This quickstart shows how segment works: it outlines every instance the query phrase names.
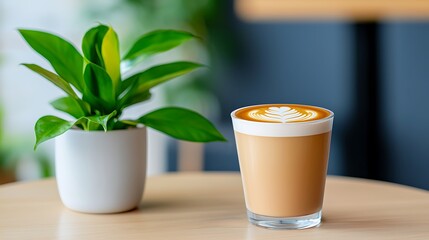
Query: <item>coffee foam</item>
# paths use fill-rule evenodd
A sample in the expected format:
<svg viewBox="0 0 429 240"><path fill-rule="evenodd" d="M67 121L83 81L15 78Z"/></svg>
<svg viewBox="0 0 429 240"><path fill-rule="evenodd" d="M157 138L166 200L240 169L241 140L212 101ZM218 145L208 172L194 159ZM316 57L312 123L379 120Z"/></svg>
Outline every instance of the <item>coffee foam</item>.
<svg viewBox="0 0 429 240"><path fill-rule="evenodd" d="M267 104L265 105L258 105L241 108L234 111L231 114L234 130L241 133L258 136L281 137L305 136L319 134L331 131L333 122L334 113L326 109L312 106L291 104Z"/></svg>
<svg viewBox="0 0 429 240"><path fill-rule="evenodd" d="M330 111L320 108L312 106L292 104L272 104L268 105L261 105L251 106L244 108L238 110L235 115L239 118L246 120L261 122L275 122L279 123L298 122L303 122L316 120L325 118L330 115Z"/></svg>

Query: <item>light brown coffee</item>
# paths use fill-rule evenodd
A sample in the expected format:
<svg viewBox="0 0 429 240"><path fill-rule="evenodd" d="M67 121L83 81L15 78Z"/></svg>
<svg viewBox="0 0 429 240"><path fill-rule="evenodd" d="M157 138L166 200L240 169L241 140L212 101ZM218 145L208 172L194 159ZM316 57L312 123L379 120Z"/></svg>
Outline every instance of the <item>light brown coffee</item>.
<svg viewBox="0 0 429 240"><path fill-rule="evenodd" d="M235 134L244 189L247 208L252 212L261 215L276 217L288 217L301 216L315 213L321 210L323 202L324 188L329 152L331 131L319 134L305 136L283 137L275 137L255 136L242 133L236 131Z"/></svg>

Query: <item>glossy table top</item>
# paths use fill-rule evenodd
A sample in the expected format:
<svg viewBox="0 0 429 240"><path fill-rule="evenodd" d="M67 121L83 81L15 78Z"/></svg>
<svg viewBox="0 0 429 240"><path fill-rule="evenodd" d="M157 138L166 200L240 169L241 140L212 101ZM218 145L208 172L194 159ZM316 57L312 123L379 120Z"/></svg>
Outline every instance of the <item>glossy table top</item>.
<svg viewBox="0 0 429 240"><path fill-rule="evenodd" d="M328 177L327 181L322 225L317 228L302 230L270 230L254 226L247 221L240 176L236 173L180 173L149 177L146 184L146 188L142 202L138 209L120 214L93 215L74 212L64 207L60 201L54 179L30 182L8 184L0 186L0 239L152 239L297 239L429 239L429 192L399 185L375 181L342 177Z"/></svg>

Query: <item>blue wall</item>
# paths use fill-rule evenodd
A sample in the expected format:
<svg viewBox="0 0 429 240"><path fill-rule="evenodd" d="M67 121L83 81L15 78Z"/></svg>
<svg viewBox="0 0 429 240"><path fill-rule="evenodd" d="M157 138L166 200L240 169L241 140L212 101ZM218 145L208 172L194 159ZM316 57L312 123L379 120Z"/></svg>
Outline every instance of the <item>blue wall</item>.
<svg viewBox="0 0 429 240"><path fill-rule="evenodd" d="M216 54L213 66L216 82L216 92L222 104L223 131L230 140L228 144L218 143L206 145L206 170L238 170L238 166L229 114L233 109L250 104L279 102L313 104L328 108L336 112L329 170L329 174L350 175L347 171L348 157L352 153L347 153L345 144L353 144L352 136L345 134L350 126L355 98L355 78L353 70L355 62L353 31L350 23L331 22L319 23L244 23L233 19L232 26L236 43L235 58L227 60ZM381 102L381 131L385 150L380 158L381 167L378 179L429 189L429 70L429 23L393 23L380 23L379 44L381 57L379 98ZM367 167L362 158L362 164L355 167L362 168ZM370 120L372 116L360 116Z"/></svg>
<svg viewBox="0 0 429 240"><path fill-rule="evenodd" d="M385 107L384 120L386 124L385 137L389 151L386 157L386 179L396 182L423 188L429 189L429 23L409 23L394 23L384 24L382 33L384 69L383 88L383 103Z"/></svg>
<svg viewBox="0 0 429 240"><path fill-rule="evenodd" d="M335 133L343 131L348 117L353 99L353 85L351 71L353 61L350 49L350 37L348 25L343 23L291 23L287 24L279 23L249 24L238 22L235 27L240 49L233 61L226 61L220 57L216 59L213 67L218 88L217 93L222 104L224 122L229 122L229 113L234 109L245 105L265 103L299 103L322 106L333 110L336 114L329 172L333 174L343 174L342 167L343 156L342 151L342 142ZM206 162L215 169L216 156ZM231 138L231 143L234 144L232 135L227 133ZM216 147L207 146L208 151Z"/></svg>

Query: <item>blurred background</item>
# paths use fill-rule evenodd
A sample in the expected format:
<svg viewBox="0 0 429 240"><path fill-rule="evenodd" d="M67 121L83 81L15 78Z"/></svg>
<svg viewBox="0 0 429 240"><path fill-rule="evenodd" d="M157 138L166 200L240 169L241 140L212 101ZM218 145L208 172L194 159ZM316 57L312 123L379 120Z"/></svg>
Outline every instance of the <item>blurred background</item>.
<svg viewBox="0 0 429 240"><path fill-rule="evenodd" d="M321 106L335 111L335 118L328 174L361 177L389 181L429 190L429 15L421 11L398 18L375 13L359 5L358 12L339 13L331 10L318 15L317 8L307 12L270 0L203 0L199 1L183 0L65 0L61 1L47 0L0 1L0 183L54 176L53 141L43 144L37 152L32 151L34 142L33 125L39 117L48 114L60 115L48 103L62 93L44 79L18 65L24 62L36 63L49 68L47 63L27 46L17 33L18 28L41 29L61 35L79 47L85 31L99 22L112 25L119 34L123 52L143 33L160 27L191 31L204 39L189 42L177 49L151 59L153 63L182 59L202 62L210 66L209 71L201 71L173 81L158 89L150 102L139 105L126 112L126 116L138 116L160 106L173 105L191 108L210 118L228 139L227 143L198 144L176 141L154 131L149 132L149 175L171 171L239 171L239 166L229 114L232 110L247 105L267 103L299 103Z"/></svg>

